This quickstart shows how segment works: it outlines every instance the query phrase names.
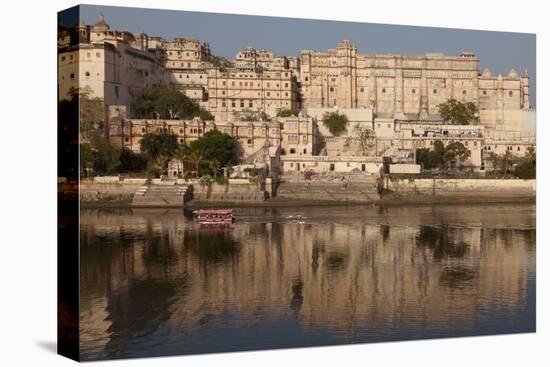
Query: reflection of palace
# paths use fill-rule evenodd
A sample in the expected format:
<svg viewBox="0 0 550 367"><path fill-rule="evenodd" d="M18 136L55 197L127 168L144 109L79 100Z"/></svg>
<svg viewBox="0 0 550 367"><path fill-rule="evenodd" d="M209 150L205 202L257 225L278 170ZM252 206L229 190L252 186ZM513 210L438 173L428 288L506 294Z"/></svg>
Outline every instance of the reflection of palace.
<svg viewBox="0 0 550 367"><path fill-rule="evenodd" d="M529 230L496 229L490 218L500 215L497 207L479 214L470 207L453 211L452 224L444 224L447 213L432 208L418 209L395 208L386 213L376 213L368 220L344 220L339 224L337 212L333 223L319 224L277 223L241 223L228 233L201 233L177 211L103 214L93 211L83 213L81 243L81 344L84 349L99 354L121 347L119 343L130 343L133 337L155 334L168 319L182 333L190 334L225 313L236 315L245 324L270 319L297 317L304 329L317 328L326 329L346 340L369 327L392 329L453 327L457 330L473 330L480 311L490 311L497 300L506 300L511 314L524 305L529 267L534 265L534 223L529 222L534 213L499 218L499 223L513 222L515 227Z"/></svg>

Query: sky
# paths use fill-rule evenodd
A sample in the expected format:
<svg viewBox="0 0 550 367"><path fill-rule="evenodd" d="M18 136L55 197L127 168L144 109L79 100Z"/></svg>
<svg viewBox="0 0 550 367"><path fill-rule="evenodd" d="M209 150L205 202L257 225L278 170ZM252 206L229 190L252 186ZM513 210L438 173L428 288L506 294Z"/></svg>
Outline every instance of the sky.
<svg viewBox="0 0 550 367"><path fill-rule="evenodd" d="M301 50L307 49L321 51L336 47L337 43L345 38L354 42L360 53L369 53L416 55L422 55L431 52L441 52L447 55L458 55L463 51L473 51L480 60L480 71L488 67L495 75L501 73L504 77L513 67L521 75L527 68L530 78L530 104L536 106L536 38L534 34L427 27L351 22L256 16L222 14L153 9L84 5L80 6L80 19L87 24L94 24L102 13L111 29L126 30L132 32L144 32L151 36L160 36L169 41L178 36L195 37L202 41L209 42L212 53L233 60L237 52L247 46L267 49L278 55L299 56ZM69 25L72 21L68 20L64 24Z"/></svg>

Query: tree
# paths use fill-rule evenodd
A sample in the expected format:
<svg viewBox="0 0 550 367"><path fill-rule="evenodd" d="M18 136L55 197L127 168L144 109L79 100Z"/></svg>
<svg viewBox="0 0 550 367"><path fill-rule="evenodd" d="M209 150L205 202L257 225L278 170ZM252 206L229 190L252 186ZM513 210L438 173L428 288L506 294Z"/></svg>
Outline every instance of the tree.
<svg viewBox="0 0 550 367"><path fill-rule="evenodd" d="M160 154L156 157L155 162L160 170L160 174L162 175L166 171L166 167L169 160L169 157L163 154Z"/></svg>
<svg viewBox="0 0 550 367"><path fill-rule="evenodd" d="M191 151L189 158L191 161L191 162L195 163L195 173L197 177L199 174L199 170L200 164L201 162L204 158L200 152L198 151Z"/></svg>
<svg viewBox="0 0 550 367"><path fill-rule="evenodd" d="M279 109L278 108L276 115L278 117L288 117L295 116L294 112L290 109L283 108Z"/></svg>
<svg viewBox="0 0 550 367"><path fill-rule="evenodd" d="M198 117L204 120L214 120L214 116L202 108L179 90L173 87L165 88L145 88L142 95L135 99L132 105L132 109L137 117L146 118L150 118L156 115L163 119L190 119Z"/></svg>
<svg viewBox="0 0 550 367"><path fill-rule="evenodd" d="M525 154L525 157L528 161L533 163L534 165L536 162L536 151L534 146L529 146Z"/></svg>
<svg viewBox="0 0 550 367"><path fill-rule="evenodd" d="M140 142L140 147L141 151L147 153L152 159L156 159L161 154L168 157L172 156L178 146L177 140L176 136L170 133L166 133L149 133L145 134Z"/></svg>
<svg viewBox="0 0 550 367"><path fill-rule="evenodd" d="M120 153L120 161L119 172L132 172L145 171L147 167L147 158L144 154L134 153L131 149L123 148Z"/></svg>
<svg viewBox="0 0 550 367"><path fill-rule="evenodd" d="M330 132L334 136L338 136L342 134L346 129L349 122L348 118L345 114L341 114L337 112L328 112L323 115L323 124Z"/></svg>
<svg viewBox="0 0 550 367"><path fill-rule="evenodd" d="M444 155L445 165L447 166L449 162L454 161L464 162L468 158L470 157L471 153L462 143L458 142L451 142L445 147L445 151Z"/></svg>
<svg viewBox="0 0 550 367"><path fill-rule="evenodd" d="M425 148L420 148L416 150L416 164L422 164L424 169L442 168L442 166L447 167L449 162L454 161L464 162L472 154L461 142L450 142L446 147L441 140L436 140L434 143L434 149L432 150Z"/></svg>
<svg viewBox="0 0 550 367"><path fill-rule="evenodd" d="M422 165L423 169L431 169L440 167L444 162L443 157L439 153L434 150L430 150L429 148L420 148L416 150L416 163Z"/></svg>
<svg viewBox="0 0 550 367"><path fill-rule="evenodd" d="M356 124L353 130L354 136L347 137L344 144L348 149L354 141L357 141L360 149L361 155L367 155L368 151L375 145L375 141L376 137L374 130L370 129L369 127L360 125L361 124Z"/></svg>
<svg viewBox="0 0 550 367"><path fill-rule="evenodd" d="M524 161L516 166L514 169L514 175L519 178L524 179L535 179L536 177L536 166L534 162L530 161Z"/></svg>
<svg viewBox="0 0 550 367"><path fill-rule="evenodd" d="M120 149L109 141L110 140L101 134L96 132L91 136L90 143L92 150L92 160L94 171L100 174L113 174L117 172L120 165Z"/></svg>
<svg viewBox="0 0 550 367"><path fill-rule="evenodd" d="M176 150L174 153L174 157L179 160L182 166L182 174L185 166L185 161L189 159L190 151L189 147L186 145L180 145Z"/></svg>
<svg viewBox="0 0 550 367"><path fill-rule="evenodd" d="M457 100L451 97L447 102L443 103L438 106L439 113L443 120L447 123L455 125L466 125L475 124L479 123L479 118L477 106L472 102L468 102L464 103Z"/></svg>
<svg viewBox="0 0 550 367"><path fill-rule="evenodd" d="M191 152L198 153L205 160L211 162L216 161L219 167L225 166L233 159L233 151L236 146L236 140L232 137L215 129L207 132L197 140L193 141L190 145Z"/></svg>

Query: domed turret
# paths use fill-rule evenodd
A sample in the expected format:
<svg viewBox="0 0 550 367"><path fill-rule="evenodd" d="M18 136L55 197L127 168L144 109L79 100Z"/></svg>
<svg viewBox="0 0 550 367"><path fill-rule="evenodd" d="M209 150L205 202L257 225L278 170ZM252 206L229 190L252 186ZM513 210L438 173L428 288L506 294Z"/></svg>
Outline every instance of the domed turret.
<svg viewBox="0 0 550 367"><path fill-rule="evenodd" d="M104 17L102 13L99 17L98 21L95 23L92 29L94 31L106 31L110 29L109 25L106 23Z"/></svg>
<svg viewBox="0 0 550 367"><path fill-rule="evenodd" d="M481 76L485 78L487 78L492 77L492 73L490 69L489 68L485 68L483 71Z"/></svg>
<svg viewBox="0 0 550 367"><path fill-rule="evenodd" d="M509 72L508 75L508 77L514 78L518 77L518 74L515 69L512 68Z"/></svg>

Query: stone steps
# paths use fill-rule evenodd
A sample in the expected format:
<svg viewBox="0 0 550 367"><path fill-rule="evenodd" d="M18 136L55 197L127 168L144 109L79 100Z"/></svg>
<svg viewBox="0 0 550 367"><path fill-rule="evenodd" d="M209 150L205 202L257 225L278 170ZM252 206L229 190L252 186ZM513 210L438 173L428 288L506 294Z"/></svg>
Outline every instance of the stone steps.
<svg viewBox="0 0 550 367"><path fill-rule="evenodd" d="M140 186L134 195L132 203L133 206L151 206L156 207L160 206L183 207L187 193L187 186L177 185L148 185L148 186Z"/></svg>

